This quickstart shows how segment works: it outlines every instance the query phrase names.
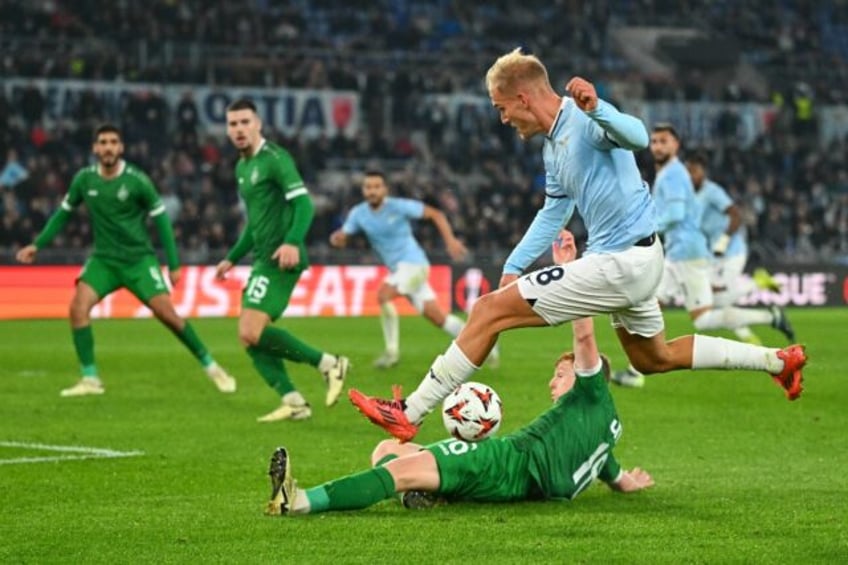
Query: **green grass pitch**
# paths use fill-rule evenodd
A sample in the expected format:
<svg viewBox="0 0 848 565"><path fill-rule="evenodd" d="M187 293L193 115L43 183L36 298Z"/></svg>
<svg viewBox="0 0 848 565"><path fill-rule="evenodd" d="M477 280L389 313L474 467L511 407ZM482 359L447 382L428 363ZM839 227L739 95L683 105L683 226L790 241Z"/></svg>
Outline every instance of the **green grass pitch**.
<svg viewBox="0 0 848 565"><path fill-rule="evenodd" d="M848 398L846 393L848 328L846 310L792 310L791 316L810 356L803 398L791 404L765 374L736 372L682 372L650 378L645 390L613 390L625 431L616 455L626 467L642 466L654 474L655 488L632 496L616 495L599 484L573 502L502 505L455 504L426 511L407 511L391 500L364 511L288 519L262 516L268 492L267 460L276 445L289 446L298 483L307 487L367 466L370 450L384 435L356 412L345 399L332 409L323 407L323 383L308 366L291 366L290 372L315 409L311 421L258 425L254 420L279 402L253 370L236 340L236 320L196 320L194 325L220 362L239 378L239 391L230 397L217 392L182 346L154 321L94 321L99 368L108 392L102 397L62 399L57 392L77 379L66 321L0 322L0 563L236 563L459 562L528 563L609 562L644 563L723 562L801 563L848 562ZM418 317L401 319L402 362L389 373L370 368L383 343L377 319L286 319L282 324L313 344L350 355L355 366L348 383L370 393L388 394L393 382L412 388L449 340ZM504 433L525 424L549 404L547 384L553 359L571 343L569 327L512 331L501 338L503 358L500 370L483 369L475 378L493 385L505 401ZM620 366L624 358L605 319L597 319L596 328L602 349ZM134 457L108 458L93 452L46 451L31 444L144 452ZM429 442L444 436L439 418L430 416L418 439ZM691 326L681 312L670 312L668 335L688 334ZM48 462L13 463L23 458L85 456ZM763 329L761 336L774 346L784 343L777 332Z"/></svg>

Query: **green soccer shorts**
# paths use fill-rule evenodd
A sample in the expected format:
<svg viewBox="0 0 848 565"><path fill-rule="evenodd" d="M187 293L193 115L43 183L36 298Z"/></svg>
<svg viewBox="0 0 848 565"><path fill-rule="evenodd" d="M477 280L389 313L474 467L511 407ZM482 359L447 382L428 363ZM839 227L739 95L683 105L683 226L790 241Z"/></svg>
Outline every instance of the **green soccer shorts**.
<svg viewBox="0 0 848 565"><path fill-rule="evenodd" d="M440 482L438 493L449 499L466 500L485 502L503 502L539 498L538 491L529 472L529 454L517 449L512 442L501 438L493 438L478 442L469 442L453 439L444 440L424 447L434 455L439 470Z"/></svg>
<svg viewBox="0 0 848 565"><path fill-rule="evenodd" d="M254 264L247 282L242 294L242 309L251 309L261 311L269 315L272 321L280 317L288 305L289 300L302 272L298 270L280 270L277 266Z"/></svg>
<svg viewBox="0 0 848 565"><path fill-rule="evenodd" d="M155 255L147 255L135 263L123 264L103 260L96 257L90 257L86 262L77 280L85 283L93 289L97 295L101 299L122 287L126 288L146 305L155 296L169 293L168 288L160 268L158 260Z"/></svg>

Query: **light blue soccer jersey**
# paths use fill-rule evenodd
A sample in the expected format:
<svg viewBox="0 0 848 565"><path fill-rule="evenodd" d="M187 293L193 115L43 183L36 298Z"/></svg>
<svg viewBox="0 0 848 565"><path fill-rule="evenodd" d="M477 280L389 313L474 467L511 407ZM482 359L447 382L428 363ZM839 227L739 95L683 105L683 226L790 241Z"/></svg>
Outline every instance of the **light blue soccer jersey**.
<svg viewBox="0 0 848 565"><path fill-rule="evenodd" d="M379 209L374 210L365 201L353 207L342 227L343 232L348 235L363 233L386 266L393 272L397 269L397 265L402 262L423 265L429 264L425 253L414 237L410 221L422 218L424 213L424 204L420 201L402 198L386 197Z"/></svg>
<svg viewBox="0 0 848 565"><path fill-rule="evenodd" d="M653 195L657 211L659 230L663 232L666 257L672 261L686 261L711 257L706 238L700 229L701 207L695 196L694 188L687 170L677 157L672 157L658 173L654 183Z"/></svg>
<svg viewBox="0 0 848 565"><path fill-rule="evenodd" d="M546 199L525 235L507 259L504 274L519 274L546 251L561 229L569 220L576 206L583 218L588 234L586 254L610 253L624 250L656 231L655 209L648 188L642 180L632 151L645 148L648 143L648 135L642 121L618 111L615 107L600 99L595 110L585 113L569 98L564 98L558 115L544 143L543 156L546 173Z"/></svg>
<svg viewBox="0 0 848 565"><path fill-rule="evenodd" d="M701 230L707 238L710 249L727 229L730 219L726 212L729 207L733 205L733 201L722 186L708 179L704 179L703 185L695 195L701 206L702 211L701 224ZM732 234L724 257L732 257L742 255L747 255L746 231L743 225Z"/></svg>

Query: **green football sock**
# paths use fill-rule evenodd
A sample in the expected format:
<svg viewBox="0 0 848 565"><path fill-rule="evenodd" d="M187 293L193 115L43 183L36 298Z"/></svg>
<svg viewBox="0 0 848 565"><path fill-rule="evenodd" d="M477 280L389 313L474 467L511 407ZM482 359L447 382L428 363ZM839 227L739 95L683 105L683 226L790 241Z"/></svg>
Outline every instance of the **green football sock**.
<svg viewBox="0 0 848 565"><path fill-rule="evenodd" d="M398 458L398 455L394 454L387 454L375 463L374 467L381 467L383 466L390 461Z"/></svg>
<svg viewBox="0 0 848 565"><path fill-rule="evenodd" d="M177 337L201 363L205 368L214 362L207 349L195 332L192 326L187 321L182 331L172 331Z"/></svg>
<svg viewBox="0 0 848 565"><path fill-rule="evenodd" d="M281 397L290 392L295 391L295 388L289 377L282 360L278 357L270 354L255 347L249 347L246 351L253 361L254 366L269 386L279 393Z"/></svg>
<svg viewBox="0 0 848 565"><path fill-rule="evenodd" d="M306 363L317 367L323 354L322 352L315 349L298 339L284 329L268 326L263 331L256 347L272 355L300 363Z"/></svg>
<svg viewBox="0 0 848 565"><path fill-rule="evenodd" d="M371 469L314 487L305 491L310 504L310 513L330 511L362 509L393 496L395 492L395 486L394 481L390 473L382 467L376 467Z"/></svg>
<svg viewBox="0 0 848 565"><path fill-rule="evenodd" d="M97 377L97 371L94 358L94 341L92 327L90 325L80 328L72 328L72 336L75 349L81 368L81 373L83 377Z"/></svg>

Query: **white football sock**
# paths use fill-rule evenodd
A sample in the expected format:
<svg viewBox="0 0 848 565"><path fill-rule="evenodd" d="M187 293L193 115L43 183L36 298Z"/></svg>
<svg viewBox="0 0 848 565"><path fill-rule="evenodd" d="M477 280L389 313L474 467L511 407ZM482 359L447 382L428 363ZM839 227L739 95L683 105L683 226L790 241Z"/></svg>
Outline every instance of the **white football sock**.
<svg viewBox="0 0 848 565"><path fill-rule="evenodd" d="M299 391L293 391L286 394L282 397L282 402L287 405L292 406L302 406L307 404L306 400Z"/></svg>
<svg viewBox="0 0 848 565"><path fill-rule="evenodd" d="M463 328L465 324L463 320L456 316L452 314L448 314L445 319L444 323L440 328L453 337L457 337Z"/></svg>
<svg viewBox="0 0 848 565"><path fill-rule="evenodd" d="M645 376L641 372L636 369L635 368L632 364L629 364L627 370L629 373L635 376Z"/></svg>
<svg viewBox="0 0 848 565"><path fill-rule="evenodd" d="M305 490L300 488L296 488L296 493L294 497L294 504L291 511L292 514L308 514L312 508Z"/></svg>
<svg viewBox="0 0 848 565"><path fill-rule="evenodd" d="M773 316L768 310L756 309L746 309L730 306L718 309L712 309L701 314L693 323L696 329L701 330L728 329L735 329L739 327L752 325L769 324L772 322Z"/></svg>
<svg viewBox="0 0 848 565"><path fill-rule="evenodd" d="M695 334L693 342L692 369L735 369L764 370L773 374L778 374L783 368L784 362L776 356L779 349L751 345L723 338Z"/></svg>
<svg viewBox="0 0 848 565"><path fill-rule="evenodd" d="M733 330L736 336L741 340L747 340L753 337L753 333L751 329L747 326L741 326Z"/></svg>
<svg viewBox="0 0 848 565"><path fill-rule="evenodd" d="M438 406L446 396L458 386L467 380L479 367L473 365L456 343L452 342L447 351L434 361L428 373L421 382L416 390L406 398L406 405L405 414L411 423L418 424L429 413Z"/></svg>
<svg viewBox="0 0 848 565"><path fill-rule="evenodd" d="M380 318L385 344L386 352L396 354L399 352L399 318L394 303L388 302L381 305Z"/></svg>
<svg viewBox="0 0 848 565"><path fill-rule="evenodd" d="M739 299L751 293L757 287L751 278L744 279L740 277L735 282L733 286L721 291L714 293L714 306L718 308L732 305L739 301Z"/></svg>
<svg viewBox="0 0 848 565"><path fill-rule="evenodd" d="M328 371L333 368L336 363L338 359L335 355L333 355L326 353L322 353L322 356L317 367L319 371L323 373Z"/></svg>

